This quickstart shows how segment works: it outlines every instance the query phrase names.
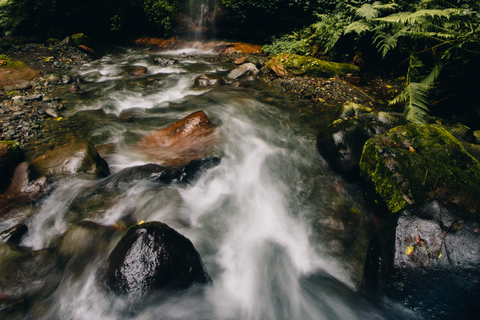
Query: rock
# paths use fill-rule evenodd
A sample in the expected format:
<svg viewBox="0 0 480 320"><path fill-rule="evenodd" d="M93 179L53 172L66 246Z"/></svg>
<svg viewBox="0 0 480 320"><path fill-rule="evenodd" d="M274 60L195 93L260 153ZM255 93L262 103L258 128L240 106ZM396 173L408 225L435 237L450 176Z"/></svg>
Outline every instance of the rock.
<svg viewBox="0 0 480 320"><path fill-rule="evenodd" d="M56 84L60 83L61 79L61 77L59 75L55 74L49 74L45 76L45 80L50 84Z"/></svg>
<svg viewBox="0 0 480 320"><path fill-rule="evenodd" d="M77 46L84 45L84 46L89 44L90 43L90 39L85 35L82 33L78 33L71 36L72 39L74 44Z"/></svg>
<svg viewBox="0 0 480 320"><path fill-rule="evenodd" d="M181 166L186 164L193 160L205 158L208 154L212 152L218 142L218 136L216 133L215 126L203 111L197 111L169 126L156 131L142 138L137 144L136 149L146 155L150 159L161 165L168 166Z"/></svg>
<svg viewBox="0 0 480 320"><path fill-rule="evenodd" d="M347 104L342 111L340 117L347 120L336 120L318 135L316 145L321 156L325 159L332 169L350 181L357 180L360 170L360 160L365 142L369 139L384 132L400 121L392 116L384 115L384 113L370 113L357 116L360 112L367 111L351 104Z"/></svg>
<svg viewBox="0 0 480 320"><path fill-rule="evenodd" d="M62 75L62 76L61 80L62 84L69 84L73 82L72 78L68 75Z"/></svg>
<svg viewBox="0 0 480 320"><path fill-rule="evenodd" d="M68 91L72 93L83 94L84 92L81 88L77 83L73 83L68 87Z"/></svg>
<svg viewBox="0 0 480 320"><path fill-rule="evenodd" d="M58 118L58 114L57 113L54 109L50 108L46 108L48 109L45 109L45 114L46 114L51 117L54 118Z"/></svg>
<svg viewBox="0 0 480 320"><path fill-rule="evenodd" d="M206 87L219 86L220 84L220 78L217 76L213 74L204 74L195 79L195 86L198 87Z"/></svg>
<svg viewBox="0 0 480 320"><path fill-rule="evenodd" d="M20 243L22 237L28 232L28 228L25 224L21 223L14 226L0 233L0 243L3 244L7 243L8 244L12 244L16 245Z"/></svg>
<svg viewBox="0 0 480 320"><path fill-rule="evenodd" d="M459 215L479 217L480 203L480 163L470 155L465 150L454 137L439 125L407 125L393 128L384 134L368 140L365 145L360 163L361 174L371 195L385 205L391 213L396 213L403 209L410 204L421 204L437 198L443 204L452 205L458 208Z"/></svg>
<svg viewBox="0 0 480 320"><path fill-rule="evenodd" d="M184 290L194 284L205 284L211 281L203 266L202 260L192 244L189 240L165 224L158 222L149 222L131 227L109 256L105 276L107 287L117 294L126 295L130 298L141 299L153 293L159 294L159 290L166 295L173 291Z"/></svg>
<svg viewBox="0 0 480 320"><path fill-rule="evenodd" d="M359 67L345 63L339 63L329 62L311 57L301 56L293 54L279 54L266 63L266 67L270 68L278 77L285 77L305 75L312 77L323 77L344 76L349 73L355 75L360 73Z"/></svg>
<svg viewBox="0 0 480 320"><path fill-rule="evenodd" d="M23 159L23 154L19 144L13 141L0 141L0 177L2 177L0 180L0 192L4 190L8 186L13 175L14 170L17 166Z"/></svg>
<svg viewBox="0 0 480 320"><path fill-rule="evenodd" d="M70 46L74 45L74 43L71 37L67 37L63 39L60 43L60 45L66 46Z"/></svg>
<svg viewBox="0 0 480 320"><path fill-rule="evenodd" d="M43 177L36 178L33 168L28 162L23 162L17 166L14 172L9 188L5 191L4 195L6 199L19 201L19 200L23 203L30 203L33 201L38 199L44 195L45 189L47 185L47 179Z"/></svg>
<svg viewBox="0 0 480 320"><path fill-rule="evenodd" d="M478 220L468 220L458 219L459 215L442 207L437 200L424 204L411 206L399 212L398 219L384 228L385 237L376 237L371 243L361 287L361 291L371 294L381 294L398 301L422 314L427 312L430 319L472 318L480 309L476 302L480 293L480 274L478 270L480 266L480 224ZM392 239L387 234L393 234Z"/></svg>
<svg viewBox="0 0 480 320"><path fill-rule="evenodd" d="M247 57L243 56L245 57L241 57L235 60L234 63L236 65L241 65L247 61Z"/></svg>
<svg viewBox="0 0 480 320"><path fill-rule="evenodd" d="M109 208L117 202L117 198L140 181L149 182L154 189L162 188L174 183L189 183L198 177L202 172L219 164L220 158L211 158L202 160L196 160L183 167L177 168L168 168L153 164L148 164L141 166L126 168L114 174L102 181L94 187L87 189L72 201L66 220L70 222L75 222L89 218L98 217L99 213Z"/></svg>
<svg viewBox="0 0 480 320"><path fill-rule="evenodd" d="M250 63L246 63L228 73L226 77L229 79L237 79L244 75L252 75L256 76L259 72L259 71L254 64Z"/></svg>
<svg viewBox="0 0 480 320"><path fill-rule="evenodd" d="M25 100L26 101L42 101L43 97L43 95L41 94L34 94L36 95L31 95L26 97Z"/></svg>
<svg viewBox="0 0 480 320"><path fill-rule="evenodd" d="M115 235L119 235L120 229L110 226L104 226L91 221L81 221L70 226L66 232L61 237L55 247L59 255L59 257L64 264L68 262L71 268L75 269L76 272L82 271L87 264L95 260L98 255L103 253L109 249L110 242Z"/></svg>
<svg viewBox="0 0 480 320"><path fill-rule="evenodd" d="M97 56L97 52L93 49L85 45L81 44L78 47L83 51L88 54L92 56Z"/></svg>
<svg viewBox="0 0 480 320"><path fill-rule="evenodd" d="M164 67L167 66L169 66L179 64L179 61L175 59L161 58L155 58L154 60L154 64L157 64Z"/></svg>
<svg viewBox="0 0 480 320"><path fill-rule="evenodd" d="M14 85L14 89L16 90L20 90L22 91L27 90L31 88L32 88L32 86L31 81L25 80L20 80Z"/></svg>
<svg viewBox="0 0 480 320"><path fill-rule="evenodd" d="M52 250L44 249L37 251L32 251L29 249L20 247L13 245L5 244L0 246L0 259L1 263L0 282L0 296L5 296L14 299L30 299L35 300L35 297L39 298L40 296L47 297L52 294L57 287L62 278L61 273L58 267L56 258Z"/></svg>
<svg viewBox="0 0 480 320"><path fill-rule="evenodd" d="M92 174L99 177L109 176L110 172L108 166L104 159L101 158L93 145L86 143L72 143L67 146L53 150L46 154L32 161L32 164L40 175L50 176L48 175L72 175L82 173Z"/></svg>
<svg viewBox="0 0 480 320"><path fill-rule="evenodd" d="M134 76L142 76L146 74L148 69L146 68L148 67L141 66L133 70L131 74Z"/></svg>

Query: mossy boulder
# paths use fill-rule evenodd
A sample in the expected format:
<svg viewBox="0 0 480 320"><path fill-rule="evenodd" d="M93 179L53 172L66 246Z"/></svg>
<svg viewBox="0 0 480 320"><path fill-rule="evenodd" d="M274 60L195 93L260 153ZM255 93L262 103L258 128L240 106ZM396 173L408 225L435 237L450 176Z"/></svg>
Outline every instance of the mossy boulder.
<svg viewBox="0 0 480 320"><path fill-rule="evenodd" d="M22 162L23 156L19 143L12 141L0 141L0 192L3 192L9 185L15 169L18 164Z"/></svg>
<svg viewBox="0 0 480 320"><path fill-rule="evenodd" d="M89 37L88 37L82 33L79 33L72 35L71 38L73 42L76 46L85 45L85 46L90 44L90 40Z"/></svg>
<svg viewBox="0 0 480 320"><path fill-rule="evenodd" d="M310 57L291 54L279 54L267 62L266 66L274 72L279 77L299 76L322 77L344 76L347 74L356 74L360 73L360 69L357 66L345 63L340 63L330 62Z"/></svg>
<svg viewBox="0 0 480 320"><path fill-rule="evenodd" d="M32 164L37 172L41 175L49 176L56 175L72 175L82 173L91 174L100 177L108 176L110 173L108 165L104 159L100 157L95 147L88 143L72 143L61 148L55 149L44 155L39 157L32 161Z"/></svg>
<svg viewBox="0 0 480 320"><path fill-rule="evenodd" d="M148 222L131 227L115 248L109 257L106 272L106 285L114 292L136 299L145 297L159 290L169 292L185 289L196 283L204 284L212 281L203 266L202 260L190 240L165 224L158 222Z"/></svg>
<svg viewBox="0 0 480 320"><path fill-rule="evenodd" d="M32 69L24 64L23 62L11 60L8 56L4 55L0 55L0 88L6 91L17 90L22 90L26 87L32 87L29 85L25 86L24 82L28 82L33 79L41 76L37 71Z"/></svg>
<svg viewBox="0 0 480 320"><path fill-rule="evenodd" d="M316 146L321 156L325 159L332 169L343 176L346 180L357 180L359 173L359 164L365 142L376 135L381 134L400 122L402 120L384 112L372 112L367 108L363 108L354 104L346 104L342 109L340 113L340 119L336 120L318 135Z"/></svg>
<svg viewBox="0 0 480 320"><path fill-rule="evenodd" d="M367 141L364 147L360 163L361 174L376 200L386 205L390 212L395 213L401 210L410 204L420 204L437 198L443 205L452 205L458 208L458 212L468 216L478 216L480 205L480 163L470 155L452 135L439 125L407 125L393 128L384 134L373 138Z"/></svg>

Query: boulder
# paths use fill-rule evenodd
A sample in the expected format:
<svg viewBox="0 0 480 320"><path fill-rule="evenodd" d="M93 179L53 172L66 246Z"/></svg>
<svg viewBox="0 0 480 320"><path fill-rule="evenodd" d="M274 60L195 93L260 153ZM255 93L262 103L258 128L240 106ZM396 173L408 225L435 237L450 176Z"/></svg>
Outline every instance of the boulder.
<svg viewBox="0 0 480 320"><path fill-rule="evenodd" d="M32 161L32 164L37 172L41 175L49 176L54 175L72 175L82 173L91 174L100 177L108 176L110 173L108 165L104 159L99 156L97 151L94 146L88 143L78 143L74 142L66 146L55 149L44 155L39 157Z"/></svg>
<svg viewBox="0 0 480 320"><path fill-rule="evenodd" d="M204 267L201 258L191 242L186 238L165 224L158 222L149 222L131 227L109 256L105 276L105 282L108 288L117 294L126 295L134 300L143 298L153 293L162 293L169 294L176 291L186 289L195 283L202 284L208 284L211 280Z"/></svg>
<svg viewBox="0 0 480 320"><path fill-rule="evenodd" d="M36 177L33 166L26 162L20 163L15 170L9 187L4 194L5 198L10 200L19 201L25 203L29 203L33 201L38 199L44 195L47 184L47 179L44 177Z"/></svg>
<svg viewBox="0 0 480 320"><path fill-rule="evenodd" d="M195 86L198 87L210 87L219 86L220 84L220 78L217 76L213 74L203 74L196 78L195 82Z"/></svg>
<svg viewBox="0 0 480 320"><path fill-rule="evenodd" d="M340 115L340 119L335 121L318 135L316 145L321 156L325 159L332 169L348 180L352 181L358 178L360 170L360 160L365 142L369 139L384 132L401 121L395 117L383 112L373 113L362 113L369 111L364 108L349 104L343 108Z"/></svg>
<svg viewBox="0 0 480 320"><path fill-rule="evenodd" d="M92 56L96 56L97 54L97 52L93 49L85 45L82 44L78 46L81 50L88 54Z"/></svg>
<svg viewBox="0 0 480 320"><path fill-rule="evenodd" d="M458 213L448 210L435 200L426 204L410 206L399 212L396 222L383 226L383 237L376 237L371 242L361 287L361 291L370 294L381 294L398 301L419 313L427 313L429 319L454 319L468 319L476 316L480 310L477 301L480 294L480 232L480 224L478 220L460 219Z"/></svg>
<svg viewBox="0 0 480 320"><path fill-rule="evenodd" d="M259 72L259 71L253 63L245 63L233 70L228 73L226 77L233 80L237 79L245 75L251 75L256 76Z"/></svg>
<svg viewBox="0 0 480 320"><path fill-rule="evenodd" d="M346 76L347 74L351 74L355 75L360 73L360 69L356 66L345 63L341 63L329 62L311 57L301 56L293 54L279 54L266 63L266 67L270 68L278 77L304 76L317 77L321 77Z"/></svg>
<svg viewBox="0 0 480 320"><path fill-rule="evenodd" d="M0 141L0 192L6 189L9 185L15 169L20 162L21 162L23 158L23 154L20 147L19 143L12 141Z"/></svg>
<svg viewBox="0 0 480 320"><path fill-rule="evenodd" d="M218 142L218 136L214 125L203 111L197 111L180 120L169 126L156 131L145 136L137 143L136 148L139 152L143 153L149 160L164 166L182 166L193 160L205 158L208 154L212 152Z"/></svg>
<svg viewBox="0 0 480 320"><path fill-rule="evenodd" d="M61 272L57 264L57 260L52 250L44 249L37 251L31 251L30 249L8 244L0 245L0 296L9 297L13 299L30 299L34 300L41 296L46 298L53 293L61 279Z"/></svg>
<svg viewBox="0 0 480 320"><path fill-rule="evenodd" d="M89 37L88 37L82 33L79 33L72 35L71 38L73 42L76 46L85 45L83 46L89 45L90 41Z"/></svg>
<svg viewBox="0 0 480 320"><path fill-rule="evenodd" d="M443 204L455 206L464 216L479 217L480 203L480 164L460 144L454 137L439 125L412 125L394 127L384 134L368 140L364 147L360 163L361 174L372 197L384 204L390 212L396 213L403 209L410 204L421 204L437 198Z"/></svg>
<svg viewBox="0 0 480 320"><path fill-rule="evenodd" d="M96 217L103 212L115 204L123 193L142 180L150 182L152 187L156 189L162 188L172 183L188 183L198 177L202 172L219 164L220 158L209 158L201 160L194 160L185 166L176 168L164 167L154 164L149 164L127 168L113 174L93 187L87 189L81 193L78 197L73 200L65 220L73 223L85 219ZM131 208L124 208L127 211Z"/></svg>

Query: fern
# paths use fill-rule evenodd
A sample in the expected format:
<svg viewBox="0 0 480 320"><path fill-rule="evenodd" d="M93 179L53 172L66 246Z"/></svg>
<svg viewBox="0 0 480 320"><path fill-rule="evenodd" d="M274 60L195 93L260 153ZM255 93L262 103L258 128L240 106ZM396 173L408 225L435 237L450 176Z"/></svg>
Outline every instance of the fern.
<svg viewBox="0 0 480 320"><path fill-rule="evenodd" d="M430 100L429 101L430 92L434 84L437 80L440 74L442 68L442 64L436 64L429 74L420 82L416 82L412 81L413 73L418 70L415 69L424 65L412 56L410 59L410 66L408 71L404 90L391 101L389 105L394 105L405 102L404 109L404 114L408 122L419 124L423 124L428 123L430 117L429 115L430 111L428 107Z"/></svg>

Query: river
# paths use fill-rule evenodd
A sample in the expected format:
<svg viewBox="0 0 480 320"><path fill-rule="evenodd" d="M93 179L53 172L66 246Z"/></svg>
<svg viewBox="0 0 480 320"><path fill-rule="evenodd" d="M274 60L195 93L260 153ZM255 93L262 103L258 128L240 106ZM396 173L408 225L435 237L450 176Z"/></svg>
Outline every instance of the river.
<svg viewBox="0 0 480 320"><path fill-rule="evenodd" d="M112 173L150 162L132 146L144 135L178 120L195 111L203 110L218 127L221 138L211 155L221 158L220 164L203 172L195 181L158 189L141 180L116 194L114 200L97 205L95 213L85 218L103 225L113 225L127 215L134 221L162 221L190 239L198 251L214 283L210 286L193 288L162 301L151 301L138 310L126 310L125 301L102 290L98 274L119 238L98 252L93 252L91 260L79 274L67 269L53 295L38 303L43 306L40 318L51 319L353 319L409 319L420 317L399 303L381 299L368 299L357 293L362 273L371 227L368 213L362 202L362 195L355 185L348 184L330 170L315 148L316 134L335 117L324 106L294 99L257 81L211 88L194 88L194 79L203 73L214 73L224 76L229 68L211 59L211 53L190 49L160 53L128 48L116 48L113 52L75 71L89 81L82 86L84 95L64 93L62 97L68 106L55 128L58 139L76 139L90 142L96 145L114 145L114 151L104 156ZM27 223L30 231L21 244L37 250L50 246L72 224L71 205L83 191L101 182L80 177L67 177L56 182L54 190L31 210ZM142 77L129 77L121 73L139 66L148 67L148 73ZM154 58L177 59L178 64L163 66L154 63ZM12 218L0 222L2 227L12 225L17 221Z"/></svg>

